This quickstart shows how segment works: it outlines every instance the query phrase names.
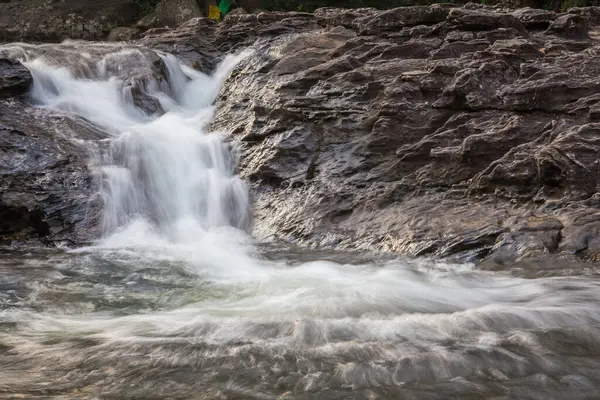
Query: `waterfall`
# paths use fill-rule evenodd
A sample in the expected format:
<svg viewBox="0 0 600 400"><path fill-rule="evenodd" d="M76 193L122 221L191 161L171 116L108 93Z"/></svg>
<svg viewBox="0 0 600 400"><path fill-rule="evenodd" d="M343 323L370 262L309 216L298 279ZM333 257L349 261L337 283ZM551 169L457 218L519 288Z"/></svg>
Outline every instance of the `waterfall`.
<svg viewBox="0 0 600 400"><path fill-rule="evenodd" d="M173 241L178 241L200 232L220 227L248 228L249 220L249 200L245 184L235 173L236 159L223 133L206 131L214 113L214 103L221 86L243 55L227 57L210 76L183 65L173 56L134 48L112 48L107 45L67 45L24 45L13 50L21 52L21 58L34 77L32 99L41 106L78 115L103 128L109 134L99 160L94 160L102 176L100 191L104 206L103 231L106 235L134 226L157 233Z"/></svg>

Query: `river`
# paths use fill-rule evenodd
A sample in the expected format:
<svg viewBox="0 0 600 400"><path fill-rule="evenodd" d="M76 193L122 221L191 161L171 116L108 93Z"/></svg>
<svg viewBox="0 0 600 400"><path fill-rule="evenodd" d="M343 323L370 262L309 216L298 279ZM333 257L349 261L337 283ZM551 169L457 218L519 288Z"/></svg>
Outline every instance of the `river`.
<svg viewBox="0 0 600 400"><path fill-rule="evenodd" d="M103 199L102 237L87 247L53 249L3 248L0 264L0 392L1 398L117 399L595 399L600 391L600 282L594 274L561 270L531 279L527 274L484 271L474 265L364 253L310 251L281 244L264 244L250 236L251 202L245 182L236 174L236 149L225 133L208 131L219 89L240 58L253 56L249 53L227 57L211 77L183 66L172 55L93 44L68 43L61 45L7 45L3 49L17 55L35 76L31 97L36 106L52 112L79 116L102 128L108 134L101 146L90 143L90 166L102 177L98 195ZM166 112L152 114L136 103L132 89L124 83L131 76L146 97ZM167 81L152 75L157 61L166 68Z"/></svg>

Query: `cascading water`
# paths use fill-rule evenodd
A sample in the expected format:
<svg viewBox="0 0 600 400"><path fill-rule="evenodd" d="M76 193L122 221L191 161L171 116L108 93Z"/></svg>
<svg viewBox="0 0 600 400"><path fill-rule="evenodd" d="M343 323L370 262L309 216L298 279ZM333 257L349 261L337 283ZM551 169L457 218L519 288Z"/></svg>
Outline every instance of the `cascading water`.
<svg viewBox="0 0 600 400"><path fill-rule="evenodd" d="M100 145L91 142L91 166L101 176L99 188L104 204L103 237L91 247L69 251L11 253L0 261L3 282L8 282L10 307L0 307L0 393L28 399L47 394L67 398L128 397L136 398L365 399L529 398L534 399L594 398L600 388L600 285L597 279L570 277L526 279L474 270L472 266L399 259L383 260L372 254L367 262L306 261L303 253L280 247L275 254L249 244L246 232L250 220L247 189L235 173L236 157L224 134L206 132L220 87L241 57L227 57L211 77L180 64L173 56L144 49L102 44L67 43L60 45L8 45L0 49L22 59L35 77L31 100L50 111L84 118L108 133ZM356 255L322 254L337 261ZM4 291L0 289L0 305L4 305Z"/></svg>
<svg viewBox="0 0 600 400"><path fill-rule="evenodd" d="M87 58L86 64L77 63L78 71L74 71L73 65L55 66L44 57L31 59L25 63L34 77L32 99L44 107L74 113L100 126L110 134L108 149L97 162L103 175L101 192L104 203L103 230L107 233L133 226L156 230L162 235L175 241L181 241L199 233L190 229L206 230L217 227L230 226L242 229L247 227L249 222L249 208L247 191L242 181L234 173L235 159L222 134L204 132L214 112L213 105L221 85L241 56L226 57L211 77L180 64L173 56L166 54L144 53L135 49L123 49ZM160 105L165 115L151 115L137 106L134 91ZM133 83L122 79L133 71L127 69L128 62L135 67ZM156 63L167 70L166 76L157 75Z"/></svg>

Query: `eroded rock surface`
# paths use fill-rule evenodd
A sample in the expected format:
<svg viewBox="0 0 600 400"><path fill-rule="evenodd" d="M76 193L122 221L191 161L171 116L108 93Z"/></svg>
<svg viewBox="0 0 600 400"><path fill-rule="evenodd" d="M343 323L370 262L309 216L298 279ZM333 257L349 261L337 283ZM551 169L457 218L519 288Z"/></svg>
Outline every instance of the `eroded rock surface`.
<svg viewBox="0 0 600 400"><path fill-rule="evenodd" d="M452 8L435 5L386 11L321 9L313 15L272 13L228 18L219 28L237 40L225 42L229 50L253 43L254 54L243 62L224 87L214 128L231 130L241 146L241 173L252 183L255 200L255 234L319 247L376 248L412 255L457 256L475 259L487 258L500 263L551 254L577 255L589 260L600 258L600 208L598 186L600 163L600 46L596 41L595 9L578 9L564 15L535 9L505 10L479 7Z"/></svg>

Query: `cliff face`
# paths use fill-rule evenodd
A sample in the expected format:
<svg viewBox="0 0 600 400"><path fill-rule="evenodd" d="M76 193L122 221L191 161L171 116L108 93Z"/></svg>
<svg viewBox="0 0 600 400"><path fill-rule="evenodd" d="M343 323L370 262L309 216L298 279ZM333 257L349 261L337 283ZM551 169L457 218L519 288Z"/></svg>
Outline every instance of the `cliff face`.
<svg viewBox="0 0 600 400"><path fill-rule="evenodd" d="M464 9L435 6L402 8L388 11L320 9L316 14L270 14L228 17L221 29L234 35L239 42L258 36L253 56L246 59L222 91L215 128L230 129L241 146L241 172L254 184L256 234L319 247L377 248L413 255L460 256L504 262L554 253L574 254L595 260L600 254L598 178L600 142L599 97L600 48L596 40L597 8L576 9L566 14L531 9L501 10L469 5Z"/></svg>
<svg viewBox="0 0 600 400"><path fill-rule="evenodd" d="M600 257L600 196L597 191L600 163L600 94L600 46L596 39L600 8L574 9L564 14L532 9L506 10L470 5L460 8L438 5L401 8L387 11L322 9L314 14L292 13L233 14L217 25L204 18L193 19L174 29L151 29L135 44L172 52L197 68L209 71L224 54L251 47L253 53L238 66L221 92L214 128L231 131L240 151L240 172L251 183L255 207L255 235L319 247L384 249L411 255L457 256L506 262L551 254L576 255L590 260ZM78 237L78 224L68 224L69 237ZM53 195L66 199L74 197L67 191ZM20 129L37 144L41 140ZM61 172L72 163L68 161L58 167ZM62 213L71 215L68 204ZM43 235L50 240L59 236Z"/></svg>

